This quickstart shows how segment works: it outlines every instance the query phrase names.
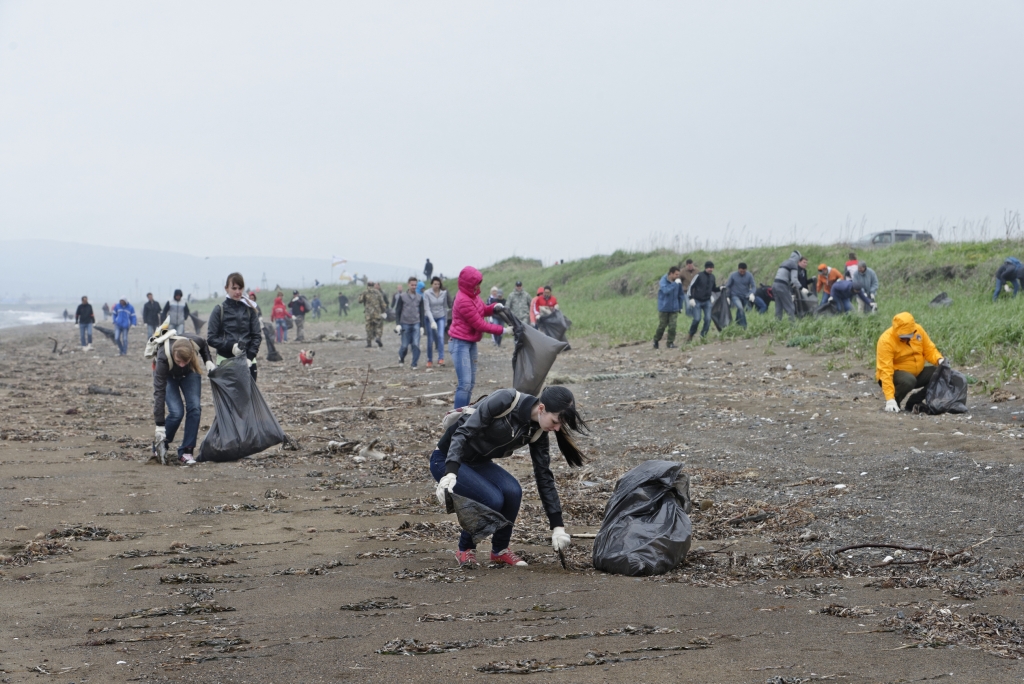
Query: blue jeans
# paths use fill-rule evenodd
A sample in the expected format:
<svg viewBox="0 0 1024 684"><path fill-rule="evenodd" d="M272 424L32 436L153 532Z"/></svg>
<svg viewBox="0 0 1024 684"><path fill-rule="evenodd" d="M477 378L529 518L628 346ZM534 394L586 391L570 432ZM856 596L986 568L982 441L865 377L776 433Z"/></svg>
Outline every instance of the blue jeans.
<svg viewBox="0 0 1024 684"><path fill-rule="evenodd" d="M287 325L285 319L279 319L275 322L276 328L276 332L277 342L287 342Z"/></svg>
<svg viewBox="0 0 1024 684"><path fill-rule="evenodd" d="M731 295L730 300L731 305L736 308L736 323L745 329L747 325L744 308L744 305L747 300L737 295Z"/></svg>
<svg viewBox="0 0 1024 684"><path fill-rule="evenodd" d="M165 424L166 434L166 440L168 444L172 442L178 428L184 417L185 425L181 446L177 449L179 457L185 452L192 453L195 447L200 424L201 410L200 404L202 381L202 376L198 373L192 372L179 380L168 375L167 380L165 398L167 410L167 416Z"/></svg>
<svg viewBox="0 0 1024 684"><path fill-rule="evenodd" d="M689 332L691 337L697 332L700 322L702 312L704 317L704 321L703 328L701 332L701 337L705 337L710 327L711 319L712 302L709 300L704 302L698 301L692 309L692 314L693 320Z"/></svg>
<svg viewBox="0 0 1024 684"><path fill-rule="evenodd" d="M412 358L411 367L416 369L420 354L419 344L420 340L420 326L417 322L413 324L401 324L401 345L399 351L399 357L400 363L404 363L405 357L408 350L411 346L412 352Z"/></svg>
<svg viewBox="0 0 1024 684"><path fill-rule="evenodd" d="M754 306L757 310L759 314L765 314L768 308L768 304L763 300L759 297L755 296Z"/></svg>
<svg viewBox="0 0 1024 684"><path fill-rule="evenodd" d="M81 346L91 345L93 340L92 337L92 333L93 323L79 323Z"/></svg>
<svg viewBox="0 0 1024 684"><path fill-rule="evenodd" d="M511 523L515 522L521 505L522 491L520 484L512 475L491 460L482 463L472 464L463 464L458 471L454 493L478 502L493 510L497 511ZM513 524L494 532L492 539L492 550L497 553L508 548L513 529ZM444 475L446 455L435 448L430 459L430 471L436 482ZM459 541L459 550L464 551L476 548L472 538L467 532L462 531Z"/></svg>
<svg viewBox="0 0 1024 684"><path fill-rule="evenodd" d="M449 341L449 355L456 372L457 380L457 387L454 397L454 408L460 408L470 403L472 391L475 385L475 377L477 362L477 343L451 337Z"/></svg>
<svg viewBox="0 0 1024 684"><path fill-rule="evenodd" d="M148 337L152 337L153 336L155 331L158 326L150 324L147 324L148 336Z"/></svg>
<svg viewBox="0 0 1024 684"><path fill-rule="evenodd" d="M128 347L128 334L129 328L122 328L115 325L115 341L118 346L120 355L126 355Z"/></svg>
<svg viewBox="0 0 1024 684"><path fill-rule="evenodd" d="M447 320L445 316L434 319L437 326L437 331L429 330L429 316L428 319L428 329L427 352L428 362L433 362L433 348L436 344L437 352L437 357L439 361L444 359L444 340L445 328Z"/></svg>

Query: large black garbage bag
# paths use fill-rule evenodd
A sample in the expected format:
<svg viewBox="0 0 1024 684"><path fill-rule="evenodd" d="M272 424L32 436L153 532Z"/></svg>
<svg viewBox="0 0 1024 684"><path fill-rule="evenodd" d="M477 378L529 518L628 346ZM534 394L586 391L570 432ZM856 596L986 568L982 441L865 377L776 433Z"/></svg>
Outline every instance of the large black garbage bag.
<svg viewBox="0 0 1024 684"><path fill-rule="evenodd" d="M818 316L825 316L834 315L839 313L834 301L827 301L814 309L814 314Z"/></svg>
<svg viewBox="0 0 1024 684"><path fill-rule="evenodd" d="M267 360L271 362L278 362L284 360L280 353L276 350L275 339L275 332L273 327L269 323L263 322L262 329L267 350Z"/></svg>
<svg viewBox="0 0 1024 684"><path fill-rule="evenodd" d="M223 363L209 374L216 414L210 429L201 445L197 461L233 461L258 453L285 440L283 430L267 405L251 376L245 357L236 357Z"/></svg>
<svg viewBox="0 0 1024 684"><path fill-rule="evenodd" d="M713 300L711 312L711 319L716 328L719 332L732 323L732 317L728 293L716 293L717 295L713 295Z"/></svg>
<svg viewBox="0 0 1024 684"><path fill-rule="evenodd" d="M102 334L109 339L112 343L117 344L114 331L104 327L98 325L94 325L94 330Z"/></svg>
<svg viewBox="0 0 1024 684"><path fill-rule="evenodd" d="M194 328L196 334L201 334L202 327L206 324L206 320L200 319L196 313L190 313L190 319L193 324Z"/></svg>
<svg viewBox="0 0 1024 684"><path fill-rule="evenodd" d="M566 331L571 327L572 323L561 311L556 309L551 314L538 318L536 322L536 329L550 337L566 343Z"/></svg>
<svg viewBox="0 0 1024 684"><path fill-rule="evenodd" d="M498 512L474 500L449 492L445 493L447 513L455 513L462 529L471 535L474 543L477 544L490 537L497 531L511 524Z"/></svg>
<svg viewBox="0 0 1024 684"><path fill-rule="evenodd" d="M595 568L606 572L633 576L662 574L673 569L682 561L690 547L692 531L691 522L687 514L691 508L688 476L680 472L683 464L669 461L651 460L640 465L623 475L606 507L601 529L594 540L593 561Z"/></svg>
<svg viewBox="0 0 1024 684"><path fill-rule="evenodd" d="M818 307L818 300L812 293L805 296L800 292L796 291L793 296L794 300L796 317L800 318L815 314Z"/></svg>
<svg viewBox="0 0 1024 684"><path fill-rule="evenodd" d="M928 413L934 415L945 413L964 413L968 410L966 404L968 389L967 381L965 376L946 365L940 365L933 374L925 390L925 401Z"/></svg>
<svg viewBox="0 0 1024 684"><path fill-rule="evenodd" d="M518 320L509 310L505 309L496 315L513 328L514 346L512 359L513 371L513 386L517 391L539 397L547 375L560 352L568 348L570 344L550 337Z"/></svg>

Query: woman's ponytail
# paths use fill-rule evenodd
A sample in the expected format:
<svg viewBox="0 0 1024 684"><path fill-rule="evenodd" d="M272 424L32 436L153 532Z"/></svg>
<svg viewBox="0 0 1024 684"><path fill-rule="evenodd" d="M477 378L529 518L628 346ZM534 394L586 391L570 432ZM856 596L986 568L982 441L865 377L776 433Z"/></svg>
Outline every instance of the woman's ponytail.
<svg viewBox="0 0 1024 684"><path fill-rule="evenodd" d="M559 414L561 425L559 430L554 433L558 447L566 461L572 467L580 467L585 463L585 458L576 443L573 434L586 434L590 429L576 407L574 397L570 390L562 386L552 386L543 390L539 399L544 406L545 412Z"/></svg>

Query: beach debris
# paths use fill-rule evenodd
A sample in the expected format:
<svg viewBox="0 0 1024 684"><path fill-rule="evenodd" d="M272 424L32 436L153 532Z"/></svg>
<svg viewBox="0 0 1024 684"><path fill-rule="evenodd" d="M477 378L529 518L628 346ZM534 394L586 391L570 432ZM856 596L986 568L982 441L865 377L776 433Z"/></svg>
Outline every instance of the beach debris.
<svg viewBox="0 0 1024 684"><path fill-rule="evenodd" d="M990 615L982 613L970 613L966 617L943 605L933 605L926 610L920 610L908 616L901 612L882 621L879 625L916 640L911 646L922 648L942 648L950 646L962 646L973 649L979 649L987 653L1001 657L1018 659L1024 657L1024 624L1013 619L998 615Z"/></svg>
<svg viewBox="0 0 1024 684"><path fill-rule="evenodd" d="M204 602L184 603L166 607L157 607L146 609L139 609L126 613L112 616L112 620L141 618L146 617L173 616L179 616L201 614L208 614L235 611L234 607L223 606L214 601L206 601Z"/></svg>
<svg viewBox="0 0 1024 684"><path fill-rule="evenodd" d="M122 393L119 391L92 384L87 386L87 393L90 394L98 395L121 396Z"/></svg>
<svg viewBox="0 0 1024 684"><path fill-rule="evenodd" d="M300 569L294 568L289 568L272 572L270 576L293 575L320 576L330 574L329 570L338 567L351 567L356 564L348 563L338 560L333 560L326 563L313 567Z"/></svg>
<svg viewBox="0 0 1024 684"><path fill-rule="evenodd" d="M822 614L826 614L838 617L849 617L858 618L875 614L875 610L867 606L845 606L838 604L831 604L821 608L818 612Z"/></svg>
<svg viewBox="0 0 1024 684"><path fill-rule="evenodd" d="M368 599L355 603L341 605L339 610L356 611L367 611L397 609L406 609L411 607L411 604L399 601L395 596Z"/></svg>

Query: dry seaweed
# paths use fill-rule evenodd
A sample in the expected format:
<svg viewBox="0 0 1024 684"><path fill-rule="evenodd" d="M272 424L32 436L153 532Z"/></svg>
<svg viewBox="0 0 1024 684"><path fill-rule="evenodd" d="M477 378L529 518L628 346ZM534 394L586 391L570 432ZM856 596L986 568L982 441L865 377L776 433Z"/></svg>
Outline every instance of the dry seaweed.
<svg viewBox="0 0 1024 684"><path fill-rule="evenodd" d="M973 613L964 617L947 607L934 605L925 611L919 611L909 616L897 615L884 619L880 625L917 640L913 646L920 648L940 648L957 645L978 649L1000 657L1020 659L1024 656L1024 624L1004 616Z"/></svg>

